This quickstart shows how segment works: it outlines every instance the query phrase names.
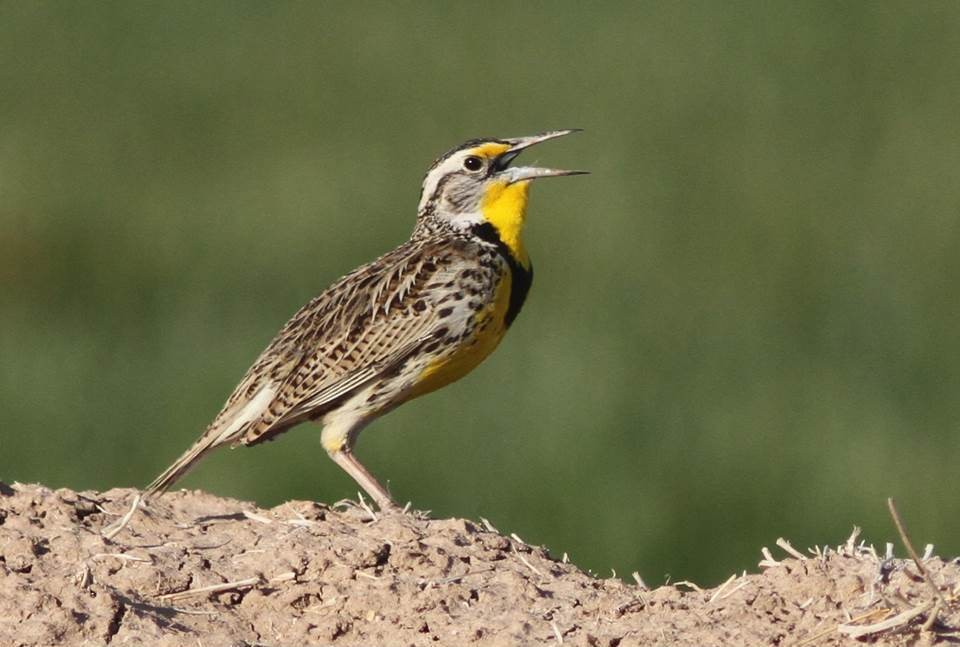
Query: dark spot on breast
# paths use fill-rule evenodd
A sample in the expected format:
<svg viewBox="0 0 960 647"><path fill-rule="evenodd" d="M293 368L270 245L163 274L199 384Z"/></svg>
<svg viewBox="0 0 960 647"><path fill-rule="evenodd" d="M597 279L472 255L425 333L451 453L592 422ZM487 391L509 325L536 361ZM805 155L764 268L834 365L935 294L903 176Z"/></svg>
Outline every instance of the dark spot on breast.
<svg viewBox="0 0 960 647"><path fill-rule="evenodd" d="M422 312L427 308L425 303L422 299L416 301L413 305L413 310L416 312Z"/></svg>
<svg viewBox="0 0 960 647"><path fill-rule="evenodd" d="M439 318L445 318L451 315L453 311L453 308L447 307L448 308L443 308L439 310L437 314Z"/></svg>

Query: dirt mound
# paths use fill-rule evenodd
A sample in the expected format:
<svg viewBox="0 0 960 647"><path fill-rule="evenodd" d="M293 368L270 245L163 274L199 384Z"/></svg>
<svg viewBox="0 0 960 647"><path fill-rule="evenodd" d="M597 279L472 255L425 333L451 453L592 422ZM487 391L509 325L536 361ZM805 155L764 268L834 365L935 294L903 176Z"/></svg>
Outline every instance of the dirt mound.
<svg viewBox="0 0 960 647"><path fill-rule="evenodd" d="M598 579L486 524L457 519L429 520L412 513L375 516L353 503L330 507L310 502L290 502L269 510L199 492L173 493L141 510L112 541L100 532L124 513L135 492L120 489L99 493L0 484L0 644L22 646L126 644L230 646L249 645L532 645L536 644L617 645L755 645L846 644L867 625L866 638L880 645L942 639L960 623L958 565L931 558L926 562L945 599L930 633L920 627L931 614L934 594L911 563L883 558L855 542L815 555L763 560L763 573L733 577L715 590L676 585L651 590L615 579Z"/></svg>

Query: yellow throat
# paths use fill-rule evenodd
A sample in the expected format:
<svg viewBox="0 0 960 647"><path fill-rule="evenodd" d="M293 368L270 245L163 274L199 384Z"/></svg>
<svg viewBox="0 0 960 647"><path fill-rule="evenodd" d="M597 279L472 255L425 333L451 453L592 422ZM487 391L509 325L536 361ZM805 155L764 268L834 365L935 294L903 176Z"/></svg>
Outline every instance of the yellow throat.
<svg viewBox="0 0 960 647"><path fill-rule="evenodd" d="M522 231L524 226L530 180L509 184L505 182L498 182L489 187L481 203L481 207L484 218L496 228L502 241L510 251L518 263L525 268L529 268L529 258L522 239Z"/></svg>

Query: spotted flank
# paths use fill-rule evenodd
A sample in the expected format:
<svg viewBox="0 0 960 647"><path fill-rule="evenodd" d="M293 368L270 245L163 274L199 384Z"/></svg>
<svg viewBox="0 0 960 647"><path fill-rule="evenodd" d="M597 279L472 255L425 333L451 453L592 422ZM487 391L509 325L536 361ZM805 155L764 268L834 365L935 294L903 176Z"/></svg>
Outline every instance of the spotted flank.
<svg viewBox="0 0 960 647"><path fill-rule="evenodd" d="M533 179L584 173L535 167L510 166L518 154L529 146L574 132L568 130L521 138L472 140L436 159L424 179L416 224L409 241L343 277L297 312L259 356L200 439L146 489L149 496L168 489L203 456L220 445L254 445L273 438L302 421L313 420L323 424L322 445L329 455L383 508L393 505L389 493L352 455L357 436L366 424L405 402L456 381L478 366L496 347L521 310L532 282L532 267L522 238L530 183Z"/></svg>

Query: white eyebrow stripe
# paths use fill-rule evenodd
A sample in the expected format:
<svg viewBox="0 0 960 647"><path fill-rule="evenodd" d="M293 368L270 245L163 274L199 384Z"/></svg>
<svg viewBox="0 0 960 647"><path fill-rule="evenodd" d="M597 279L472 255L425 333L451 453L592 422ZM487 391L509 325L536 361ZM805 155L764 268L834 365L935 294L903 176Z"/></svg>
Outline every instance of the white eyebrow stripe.
<svg viewBox="0 0 960 647"><path fill-rule="evenodd" d="M422 210L433 196L437 189L442 178L451 173L459 170L463 158L468 151L457 151L438 165L430 170L423 181L421 198L418 208L418 212Z"/></svg>

